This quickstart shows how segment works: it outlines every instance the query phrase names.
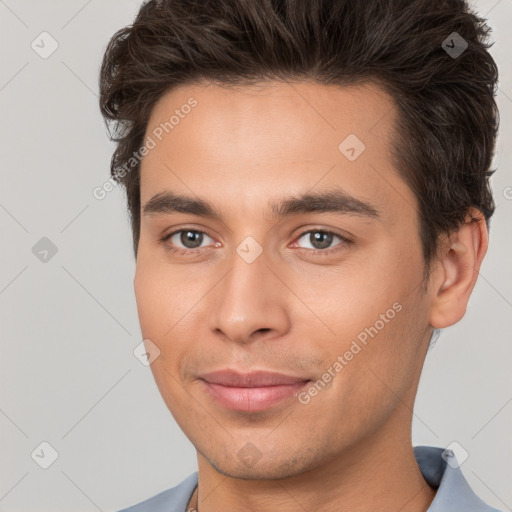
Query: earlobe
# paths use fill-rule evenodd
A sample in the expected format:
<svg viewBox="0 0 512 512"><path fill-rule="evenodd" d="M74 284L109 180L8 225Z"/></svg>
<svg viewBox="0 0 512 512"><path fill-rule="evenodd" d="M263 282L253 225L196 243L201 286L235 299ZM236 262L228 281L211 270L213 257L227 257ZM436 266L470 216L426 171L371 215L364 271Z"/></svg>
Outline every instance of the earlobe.
<svg viewBox="0 0 512 512"><path fill-rule="evenodd" d="M473 215L468 216L464 225L457 231L452 233L440 247L436 271L432 280L431 295L430 323L433 328L444 328L454 324L462 319L466 311L468 301L477 279L480 267L488 246L488 235L486 223L482 214L476 210L472 210Z"/></svg>

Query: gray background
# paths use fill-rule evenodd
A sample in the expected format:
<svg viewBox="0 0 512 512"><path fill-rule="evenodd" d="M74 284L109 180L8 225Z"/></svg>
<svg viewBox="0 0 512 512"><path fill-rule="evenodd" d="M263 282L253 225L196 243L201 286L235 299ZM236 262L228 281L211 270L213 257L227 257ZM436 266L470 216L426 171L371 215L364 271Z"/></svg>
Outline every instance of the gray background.
<svg viewBox="0 0 512 512"><path fill-rule="evenodd" d="M196 469L195 451L164 405L150 371L132 353L141 340L133 291L134 262L130 234L123 192L117 188L99 201L91 193L109 177L109 160L114 147L108 140L97 104L98 69L106 43L116 30L131 22L141 3L137 0L0 0L0 131L1 159L0 220L2 232L0 277L1 335L0 384L0 511L116 511L176 484ZM512 510L512 446L510 434L512 422L511 326L512 308L512 241L510 225L512 214L512 80L510 63L512 0L480 0L474 4L481 15L488 16L496 44L491 50L501 70L498 99L501 115L501 129L494 165L499 168L492 181L498 208L491 224L490 247L464 320L443 332L428 356L416 404L413 431L413 443L446 447L455 440L469 455L461 467L472 488L490 504L502 510ZM60 46L45 60L30 45L45 30ZM46 236L58 250L43 263L33 252L33 247ZM44 470L31 457L41 461L50 454L41 444L45 440L58 452L58 459ZM51 49L51 40L45 39L44 49Z"/></svg>

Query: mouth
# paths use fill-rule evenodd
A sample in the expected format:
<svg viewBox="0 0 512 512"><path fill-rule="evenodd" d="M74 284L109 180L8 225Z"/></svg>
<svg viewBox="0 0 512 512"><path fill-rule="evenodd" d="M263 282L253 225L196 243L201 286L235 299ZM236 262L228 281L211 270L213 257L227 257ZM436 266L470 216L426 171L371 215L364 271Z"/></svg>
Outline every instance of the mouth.
<svg viewBox="0 0 512 512"><path fill-rule="evenodd" d="M218 404L228 409L246 412L256 412L268 409L296 395L312 380L302 377L297 377L273 372L259 371L244 374L227 369L200 376L204 391Z"/></svg>

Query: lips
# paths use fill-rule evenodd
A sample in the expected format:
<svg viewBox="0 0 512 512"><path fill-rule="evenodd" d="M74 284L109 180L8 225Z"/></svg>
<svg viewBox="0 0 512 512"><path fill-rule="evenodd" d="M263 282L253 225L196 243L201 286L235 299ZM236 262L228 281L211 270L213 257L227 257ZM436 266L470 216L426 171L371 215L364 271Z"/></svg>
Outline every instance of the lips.
<svg viewBox="0 0 512 512"><path fill-rule="evenodd" d="M228 369L203 374L199 377L203 383L204 391L220 405L229 409L250 412L255 412L264 410L274 406L298 393L311 380L306 378L287 375L273 372L259 371L244 374Z"/></svg>
<svg viewBox="0 0 512 512"><path fill-rule="evenodd" d="M310 380L302 377L296 377L273 372L257 371L245 374L240 373L233 370L221 370L202 375L199 377L213 384L234 387L259 387L285 385L290 385Z"/></svg>

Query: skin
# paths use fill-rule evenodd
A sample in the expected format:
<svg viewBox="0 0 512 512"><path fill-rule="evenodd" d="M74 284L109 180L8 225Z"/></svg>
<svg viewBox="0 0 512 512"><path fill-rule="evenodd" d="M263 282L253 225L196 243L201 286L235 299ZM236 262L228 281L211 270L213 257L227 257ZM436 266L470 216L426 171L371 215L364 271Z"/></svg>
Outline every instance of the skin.
<svg viewBox="0 0 512 512"><path fill-rule="evenodd" d="M412 409L432 329L450 326L462 318L487 248L487 230L482 216L441 239L439 254L427 283L423 283L423 266L416 197L391 165L390 145L396 113L393 100L374 84L338 88L306 82L293 84L273 82L266 85L229 88L200 83L181 86L162 97L152 110L147 135L193 95L199 104L145 156L141 166L141 207L154 195L167 190L208 201L222 212L222 221L184 213L142 215L134 287L143 338L152 340L161 353L150 366L159 389L173 417L197 449L199 512L256 510L261 511L421 511L427 510L436 492L426 484L413 456L411 435ZM366 327L372 326L396 302L403 307L307 405L294 397L265 411L251 413L228 410L206 395L199 374L228 367L241 371L268 370L318 380ZM267 202L306 192L325 191L340 187L355 197L373 203L381 213L378 219L353 214L307 213L272 219ZM349 246L335 236L327 249L340 249L327 255L314 253L314 230L329 230L353 240ZM350 162L337 147L352 132L367 146L357 159ZM235 250L248 235L257 240L263 252L249 264ZM162 243L160 238L179 229L194 229L207 233L195 244L184 245L179 234ZM245 446L260 457L250 465L239 456ZM187 256L169 252L169 246L190 252Z"/></svg>

